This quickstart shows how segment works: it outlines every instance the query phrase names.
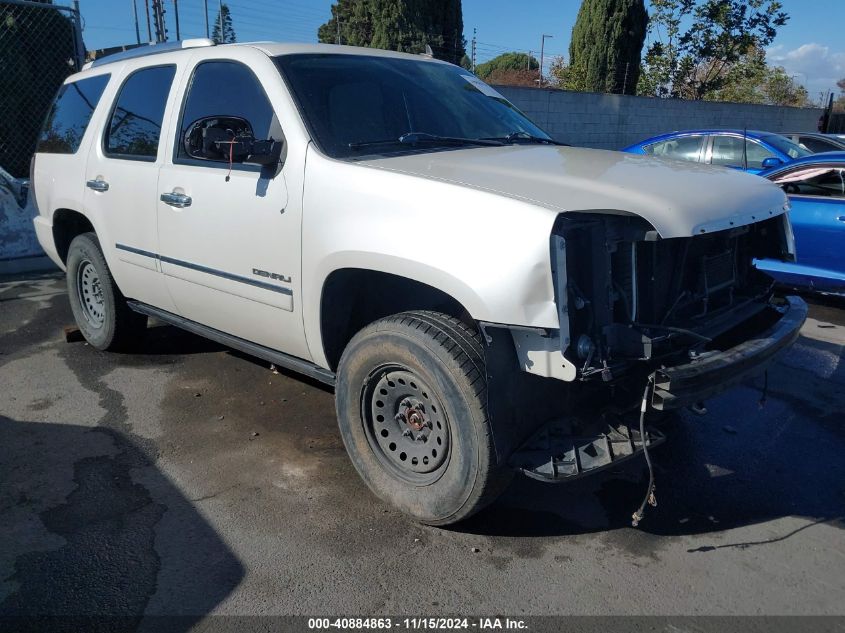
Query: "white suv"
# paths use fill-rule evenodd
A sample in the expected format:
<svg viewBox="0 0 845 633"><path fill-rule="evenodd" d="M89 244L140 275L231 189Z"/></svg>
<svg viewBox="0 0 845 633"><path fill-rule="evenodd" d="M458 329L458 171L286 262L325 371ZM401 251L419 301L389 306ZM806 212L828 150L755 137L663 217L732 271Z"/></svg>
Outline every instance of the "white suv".
<svg viewBox="0 0 845 633"><path fill-rule="evenodd" d="M639 453L662 437L627 412L636 407L665 410L691 405L755 372L795 338L807 311L800 299L774 297L771 280L753 267L755 257L794 258L785 194L765 180L730 170L619 153L562 147L494 90L460 68L425 56L325 45L248 44L220 46L201 40L139 49L98 60L67 80L51 110L32 164L37 234L47 254L67 272L70 301L79 328L92 346L104 350L138 343L149 315L334 385L341 433L355 467L374 492L423 522L442 525L462 519L492 501L515 470L550 482L577 477Z"/></svg>

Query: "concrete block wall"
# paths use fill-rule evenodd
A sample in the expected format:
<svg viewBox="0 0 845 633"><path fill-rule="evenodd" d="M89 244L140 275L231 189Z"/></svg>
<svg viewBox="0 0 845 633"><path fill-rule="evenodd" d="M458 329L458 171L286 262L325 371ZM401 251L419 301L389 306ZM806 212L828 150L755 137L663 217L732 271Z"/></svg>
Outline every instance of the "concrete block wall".
<svg viewBox="0 0 845 633"><path fill-rule="evenodd" d="M712 102L672 100L630 96L502 86L496 86L497 90L556 139L579 146L607 149L620 149L655 135L677 130L699 128L747 128L774 132L815 131L823 110L816 108L803 108Z"/></svg>

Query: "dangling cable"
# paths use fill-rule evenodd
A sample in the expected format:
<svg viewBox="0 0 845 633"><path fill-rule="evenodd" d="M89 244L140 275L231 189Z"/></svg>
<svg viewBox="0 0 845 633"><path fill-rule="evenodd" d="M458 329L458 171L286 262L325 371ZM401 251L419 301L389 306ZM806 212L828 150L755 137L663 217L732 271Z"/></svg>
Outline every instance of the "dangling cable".
<svg viewBox="0 0 845 633"><path fill-rule="evenodd" d="M767 368L764 372L764 383L760 400L758 401L758 405L760 409L764 408L766 404L767 400L768 390L768 372Z"/></svg>
<svg viewBox="0 0 845 633"><path fill-rule="evenodd" d="M654 374L651 373L645 386L641 406L639 424L641 439L643 447L643 451L648 468L649 474L649 482L646 494L638 509L632 516L632 526L637 527L644 515L646 505L657 506L656 497L654 493L655 489L655 483L653 466L649 455L647 439L645 431L645 417L648 406L650 390L653 390L654 382Z"/></svg>
<svg viewBox="0 0 845 633"><path fill-rule="evenodd" d="M233 139L229 142L230 146L229 155L229 169L227 174L225 178L225 182L229 182L232 170L233 162L233 149L235 141L234 136Z"/></svg>

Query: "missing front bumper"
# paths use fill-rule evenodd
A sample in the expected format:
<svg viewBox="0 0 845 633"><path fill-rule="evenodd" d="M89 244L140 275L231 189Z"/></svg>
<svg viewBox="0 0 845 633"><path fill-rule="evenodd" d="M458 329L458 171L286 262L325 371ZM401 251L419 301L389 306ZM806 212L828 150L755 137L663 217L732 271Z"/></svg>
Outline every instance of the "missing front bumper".
<svg viewBox="0 0 845 633"><path fill-rule="evenodd" d="M655 386L652 398L652 408L659 410L672 410L692 405L716 394L762 372L778 353L785 349L796 340L807 315L807 307L804 301L796 296L785 297L785 304L780 308L782 315L774 325L765 331L725 351L708 353L687 364L655 371Z"/></svg>

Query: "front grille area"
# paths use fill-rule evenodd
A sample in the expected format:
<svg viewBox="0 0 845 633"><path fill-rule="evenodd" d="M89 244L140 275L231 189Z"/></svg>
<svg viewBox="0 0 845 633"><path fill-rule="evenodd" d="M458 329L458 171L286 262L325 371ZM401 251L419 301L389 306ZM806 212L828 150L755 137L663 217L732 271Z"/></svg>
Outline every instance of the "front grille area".
<svg viewBox="0 0 845 633"><path fill-rule="evenodd" d="M686 238L660 239L647 223L636 217L583 214L561 218L555 230L566 242L566 286L570 339L573 343L565 352L586 378L598 372L607 377L609 364L637 360L656 360L678 352L685 354L695 349L702 350L707 340L743 322L757 311L764 309L771 292L771 280L753 267L753 259L760 257L780 257L782 219L775 218L751 225ZM588 337L592 345L573 345L584 337ZM580 357L578 348L593 351Z"/></svg>
<svg viewBox="0 0 845 633"><path fill-rule="evenodd" d="M684 323L689 324L719 310L729 308L738 297L738 292L748 277L751 259L747 254L750 230L741 230L680 239L634 243L637 253L637 303L640 308L634 321L639 323L669 325ZM632 273L629 269L612 270L612 278L619 280ZM622 286L621 280L616 284Z"/></svg>

